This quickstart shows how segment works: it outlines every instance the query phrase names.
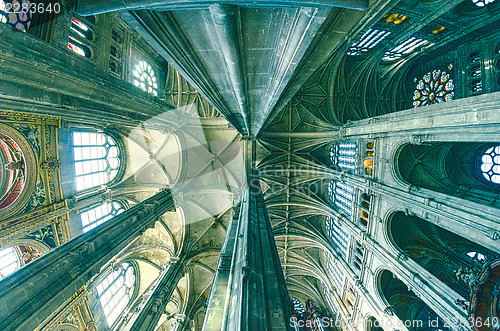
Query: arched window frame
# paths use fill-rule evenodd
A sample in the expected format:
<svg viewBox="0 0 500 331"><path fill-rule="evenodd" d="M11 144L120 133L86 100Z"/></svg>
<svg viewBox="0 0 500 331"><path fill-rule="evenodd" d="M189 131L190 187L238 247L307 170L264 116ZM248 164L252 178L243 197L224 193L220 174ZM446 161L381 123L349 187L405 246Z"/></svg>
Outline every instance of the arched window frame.
<svg viewBox="0 0 500 331"><path fill-rule="evenodd" d="M477 176L481 182L494 187L498 188L500 184L500 171L494 171L499 170L500 166L500 143L496 144L489 144L483 148L478 151L477 162ZM487 154L493 163L489 171L485 171L485 158ZM493 174L488 174L491 172Z"/></svg>
<svg viewBox="0 0 500 331"><path fill-rule="evenodd" d="M107 322L110 329L113 329L119 322L123 315L122 313L133 304L138 295L140 280L139 267L133 260L128 260L123 262L115 269L108 269L108 272L104 276L99 278L99 282L96 286L97 297L102 308ZM127 278L127 274L128 270L132 270L133 276L133 281L131 285L130 278ZM122 299L127 298L126 302Z"/></svg>
<svg viewBox="0 0 500 331"><path fill-rule="evenodd" d="M492 3L496 0L471 0L476 6L480 7L484 7L491 3Z"/></svg>
<svg viewBox="0 0 500 331"><path fill-rule="evenodd" d="M340 169L345 170L350 172L354 172L356 168L358 153L358 146L356 142L341 142L335 144L330 147L330 161L332 165L336 166Z"/></svg>
<svg viewBox="0 0 500 331"><path fill-rule="evenodd" d="M338 249L341 254L344 258L346 258L349 245L350 235L340 226L335 222L333 218L327 216L325 219L325 227L328 235Z"/></svg>
<svg viewBox="0 0 500 331"><path fill-rule="evenodd" d="M328 197L330 201L339 211L350 219L352 218L352 214L355 197L355 191L354 187L344 183L338 181L332 180L328 185Z"/></svg>
<svg viewBox="0 0 500 331"><path fill-rule="evenodd" d="M8 276L13 273L17 270L23 266L18 250L14 247L8 247L0 250L0 280Z"/></svg>
<svg viewBox="0 0 500 331"><path fill-rule="evenodd" d="M98 205L94 205L84 210L79 213L79 217L84 233L92 229L109 220L127 209L123 202L115 200L114 201L105 202Z"/></svg>
<svg viewBox="0 0 500 331"><path fill-rule="evenodd" d="M360 41L352 44L347 53L347 55L351 56L355 56L362 55L363 53L368 51L376 46L383 40L391 34L391 32L385 30L373 28L369 29L361 36Z"/></svg>
<svg viewBox="0 0 500 331"><path fill-rule="evenodd" d="M79 17L75 14L71 19L69 28L70 32L68 39L67 46L68 49L81 56L87 58L92 58L93 54L94 41L95 37L94 29L90 21L90 17L86 19Z"/></svg>
<svg viewBox="0 0 500 331"><path fill-rule="evenodd" d="M158 80L156 72L152 66L147 60L141 60L136 63L132 72L132 81L135 86L144 91L155 96L158 96Z"/></svg>
<svg viewBox="0 0 500 331"><path fill-rule="evenodd" d="M95 130L87 129L89 130L73 130L71 134L71 142L75 175L75 188L77 192L86 192L102 186L110 186L119 182L122 178L125 172L126 149L123 143L119 136L110 131L99 132ZM104 171L81 173L84 170L82 165L80 170L78 163L89 162L93 160L103 160L103 157L98 157L93 159L83 158L83 153L79 156L76 148L88 148L97 147L95 148L104 147L106 148L106 155L112 147L116 147L118 149L118 153L117 157L119 161L119 164L114 174L108 173L108 168ZM97 145L97 137L96 140L96 145L91 142L86 144L77 138L75 139L75 134L81 134L84 133L103 135L106 139L106 143L102 144ZM101 175L98 181L103 183L90 186L77 178L83 178L86 176L92 175L94 173L106 173L109 178L107 181L103 180ZM110 144L108 149L106 144L109 140L110 138L114 144ZM89 154L94 152L91 151ZM106 160L108 164L110 163Z"/></svg>
<svg viewBox="0 0 500 331"><path fill-rule="evenodd" d="M416 37L411 37L401 42L393 48L385 53L381 61L388 62L394 61L400 59L409 54L412 53L419 48L427 44L428 42L427 40Z"/></svg>
<svg viewBox="0 0 500 331"><path fill-rule="evenodd" d="M335 317L338 313L338 309L327 285L326 285L322 280L321 285L323 292L323 294Z"/></svg>
<svg viewBox="0 0 500 331"><path fill-rule="evenodd" d="M333 284L336 288L339 293L341 292L343 284L344 274L340 268L336 265L330 252L326 251L324 251L324 258L326 270L327 270L333 281Z"/></svg>

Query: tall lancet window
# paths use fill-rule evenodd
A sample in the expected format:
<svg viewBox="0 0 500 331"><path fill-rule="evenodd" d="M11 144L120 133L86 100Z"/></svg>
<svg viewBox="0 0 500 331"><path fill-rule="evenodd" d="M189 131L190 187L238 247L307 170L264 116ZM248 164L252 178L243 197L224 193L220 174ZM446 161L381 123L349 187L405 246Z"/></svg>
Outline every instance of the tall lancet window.
<svg viewBox="0 0 500 331"><path fill-rule="evenodd" d="M89 26L84 23L80 20L74 17L72 17L70 25L70 30L71 32L68 40L67 47L74 52L79 55L83 57L90 58L92 57L92 53L90 45L90 42L93 41L94 37L93 33Z"/></svg>
<svg viewBox="0 0 500 331"><path fill-rule="evenodd" d="M391 61L399 59L413 52L419 48L427 44L427 40L420 39L415 37L411 37L400 43L395 47L384 54L383 61Z"/></svg>
<svg viewBox="0 0 500 331"><path fill-rule="evenodd" d="M480 169L485 179L488 181L496 184L500 184L500 144L499 146L491 147L486 150L483 155L481 159Z"/></svg>
<svg viewBox="0 0 500 331"><path fill-rule="evenodd" d="M354 171L356 167L356 162L357 152L358 148L356 143L348 142L343 142L335 145L331 147L330 154L330 159L332 164L337 166L341 169L349 171Z"/></svg>
<svg viewBox="0 0 500 331"><path fill-rule="evenodd" d="M124 211L123 206L118 202L115 201L111 202L107 202L98 206L93 207L81 213L80 216L84 232L88 231L103 223Z"/></svg>
<svg viewBox="0 0 500 331"><path fill-rule="evenodd" d="M129 263L123 263L119 269L112 272L96 287L99 299L109 326L111 328L114 323L117 319L120 316L131 300L134 292L135 282L135 270Z"/></svg>
<svg viewBox="0 0 500 331"><path fill-rule="evenodd" d="M368 51L368 50L373 48L377 45L388 36L392 33L391 32L382 30L373 29L369 29L361 38L359 42L355 43L351 46L347 52L347 55L353 56L360 55L364 52Z"/></svg>
<svg viewBox="0 0 500 331"><path fill-rule="evenodd" d="M109 136L103 133L87 132L73 132L73 146L76 177L76 186L78 191L105 184L113 180L117 174L120 164L120 151L115 141Z"/></svg>
<svg viewBox="0 0 500 331"><path fill-rule="evenodd" d="M326 217L325 222L327 233L331 239L337 247L344 258L347 256L347 252L349 240L349 234L330 217Z"/></svg>
<svg viewBox="0 0 500 331"><path fill-rule="evenodd" d="M18 256L14 249L15 248L10 247L0 251L0 280L4 278L12 273L17 270L21 266L20 263Z"/></svg>
<svg viewBox="0 0 500 331"><path fill-rule="evenodd" d="M326 299L328 304L335 315L338 313L338 309L330 292L327 285L323 282L321 282L321 286L323 291L323 294Z"/></svg>
<svg viewBox="0 0 500 331"><path fill-rule="evenodd" d="M342 289L342 287L343 279L344 275L342 271L338 266L333 259L333 257L329 252L325 251L324 254L324 258L326 266L326 268L331 277L336 288L339 293Z"/></svg>
<svg viewBox="0 0 500 331"><path fill-rule="evenodd" d="M344 214L351 219L352 214L352 210L354 197L354 189L352 186L336 181L330 181L328 188L328 194L331 201L339 210L340 212Z"/></svg>

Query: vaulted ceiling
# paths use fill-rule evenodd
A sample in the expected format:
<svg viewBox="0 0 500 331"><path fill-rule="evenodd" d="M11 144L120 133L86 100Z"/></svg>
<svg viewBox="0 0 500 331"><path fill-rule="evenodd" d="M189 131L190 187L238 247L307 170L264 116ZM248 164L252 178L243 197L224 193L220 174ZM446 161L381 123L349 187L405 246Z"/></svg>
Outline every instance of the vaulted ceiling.
<svg viewBox="0 0 500 331"><path fill-rule="evenodd" d="M171 93L171 103L182 107L188 114L201 116L204 130L195 136L185 130L193 148L185 158L191 163L181 190L185 194L194 189L202 190L218 180L230 193L236 193L244 180L237 173L243 166L226 167L241 152L235 147L240 137L237 133L219 135L213 130L220 130L219 113L243 136L258 137L257 161L264 193L284 271L290 290L297 293L306 293L314 299L320 298L315 282L326 278L320 261L322 252L329 244L322 228L322 223L330 208L325 198L326 183L330 180L328 146L339 137L342 124L411 107L411 96L406 93L408 70L417 60L435 51L444 52L446 46L467 42L466 38L476 37L480 31L491 31L499 21L499 9L476 8L467 0L418 1L376 0L369 3L360 0L328 1L251 1L251 5L243 1L128 1L126 6L120 1L80 0L77 8L83 15L117 10L121 17L140 33L176 71L169 72L167 85ZM211 220L203 225L192 225L190 229L194 242L202 242L208 233L222 241L223 233L213 234L228 224L215 220L227 210L210 211L208 206L215 203L193 195L189 198L193 208L190 216ZM346 56L347 51L370 27L391 32L377 47L357 56ZM412 36L428 41L399 60L381 62L385 53ZM408 18L396 24L388 18L395 13ZM209 264L200 260L197 266L211 272ZM201 283L196 287L200 298L206 289ZM214 170L219 177L207 179ZM213 241L202 245L220 247Z"/></svg>

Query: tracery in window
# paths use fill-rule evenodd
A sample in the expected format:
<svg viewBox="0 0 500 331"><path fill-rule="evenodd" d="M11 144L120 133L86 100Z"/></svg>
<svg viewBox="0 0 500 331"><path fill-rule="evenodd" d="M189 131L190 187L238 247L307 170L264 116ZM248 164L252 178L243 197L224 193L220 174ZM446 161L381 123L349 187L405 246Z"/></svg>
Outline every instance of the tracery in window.
<svg viewBox="0 0 500 331"><path fill-rule="evenodd" d="M133 72L134 79L133 84L136 86L147 92L157 96L158 94L157 90L158 86L156 77L153 69L150 64L145 61L140 61L136 66Z"/></svg>
<svg viewBox="0 0 500 331"><path fill-rule="evenodd" d="M346 257L347 253L348 246L349 240L349 234L330 217L326 217L325 222L327 233L334 243L338 248L342 256Z"/></svg>
<svg viewBox="0 0 500 331"><path fill-rule="evenodd" d="M476 252L468 252L467 254L470 258L474 260L483 261L487 259L487 257L483 254Z"/></svg>
<svg viewBox="0 0 500 331"><path fill-rule="evenodd" d="M437 69L430 72L428 72L418 83L414 92L413 99L413 107L419 107L453 100L454 96L454 88L455 88L453 80L447 72Z"/></svg>
<svg viewBox="0 0 500 331"><path fill-rule="evenodd" d="M32 14L30 11L30 2L27 0L10 0L12 1L4 0L0 0L0 21L3 23L7 23L16 29L25 32L30 27L32 18Z"/></svg>
<svg viewBox="0 0 500 331"><path fill-rule="evenodd" d="M357 143L339 143L331 147L330 154L330 159L332 164L336 165L341 169L350 170L354 170L356 167L357 147Z"/></svg>
<svg viewBox="0 0 500 331"><path fill-rule="evenodd" d="M298 314L298 315L303 316L305 309L303 305L298 299L294 298L292 298L292 302L294 311Z"/></svg>
<svg viewBox="0 0 500 331"><path fill-rule="evenodd" d="M493 183L500 184L500 144L499 146L493 147L488 148L481 158L481 163L480 168L483 175L485 179Z"/></svg>
<svg viewBox="0 0 500 331"><path fill-rule="evenodd" d="M84 232L86 232L105 222L124 211L123 206L119 203L114 201L112 202L107 202L101 205L92 208L81 213L80 216Z"/></svg>
<svg viewBox="0 0 500 331"><path fill-rule="evenodd" d="M390 61L398 59L412 52L416 49L426 44L428 40L425 40L413 37L411 37L406 40L402 42L392 49L386 52L382 60L386 61Z"/></svg>
<svg viewBox="0 0 500 331"><path fill-rule="evenodd" d="M327 285L323 282L321 282L321 284L324 296L326 299L328 304L332 310L335 315L338 313L338 309L332 296L329 292Z"/></svg>
<svg viewBox="0 0 500 331"><path fill-rule="evenodd" d="M120 152L118 147L113 139L107 135L101 133L81 132L73 132L73 146L75 165L77 190L81 190L96 186L105 184L114 179L118 171L120 164Z"/></svg>
<svg viewBox="0 0 500 331"><path fill-rule="evenodd" d="M472 0L472 1L475 5L479 7L483 7L489 4L490 3L494 2L496 0Z"/></svg>
<svg viewBox="0 0 500 331"><path fill-rule="evenodd" d="M360 55L364 52L368 51L368 50L373 48L388 36L392 33L388 31L379 30L375 29L369 29L361 38L359 42L353 44L348 50L347 55L353 56Z"/></svg>
<svg viewBox="0 0 500 331"><path fill-rule="evenodd" d="M343 273L334 261L332 256L329 252L325 251L324 253L324 257L326 265L326 268L331 276L333 280L335 286L339 292L341 291L344 274Z"/></svg>
<svg viewBox="0 0 500 331"><path fill-rule="evenodd" d="M123 263L119 269L112 272L96 287L99 299L110 328L116 320L127 306L131 299L134 291L135 281L135 270L129 263Z"/></svg>
<svg viewBox="0 0 500 331"><path fill-rule="evenodd" d="M352 209L354 197L354 188L351 186L340 182L334 181L329 182L328 190L329 198L340 211L350 218L352 214Z"/></svg>
<svg viewBox="0 0 500 331"><path fill-rule="evenodd" d="M21 267L18 255L15 251L13 247L9 247L0 251L0 279L2 279L9 275Z"/></svg>

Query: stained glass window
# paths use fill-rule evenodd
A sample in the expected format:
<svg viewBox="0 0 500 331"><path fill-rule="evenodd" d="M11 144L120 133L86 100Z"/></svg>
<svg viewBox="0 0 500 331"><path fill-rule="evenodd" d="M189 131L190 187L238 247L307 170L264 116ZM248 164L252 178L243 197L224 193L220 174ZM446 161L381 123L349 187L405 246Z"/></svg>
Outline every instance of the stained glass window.
<svg viewBox="0 0 500 331"><path fill-rule="evenodd" d="M80 218L83 226L83 231L86 232L90 230L112 218L116 215L124 211L123 207L120 203L116 202L108 202L103 204L85 211L80 214Z"/></svg>
<svg viewBox="0 0 500 331"><path fill-rule="evenodd" d="M75 165L77 190L81 190L96 186L105 184L113 180L117 173L120 165L120 152L118 147L113 139L107 135L101 133L81 132L73 132L73 146Z"/></svg>
<svg viewBox="0 0 500 331"><path fill-rule="evenodd" d="M98 296L109 326L110 328L116 320L118 316L120 316L132 298L135 284L135 270L129 263L123 263L119 269L114 271L101 281L101 283L96 287Z"/></svg>
<svg viewBox="0 0 500 331"><path fill-rule="evenodd" d="M326 217L325 222L327 233L337 247L343 256L346 257L347 253L348 246L349 240L349 234L330 217Z"/></svg>
<svg viewBox="0 0 500 331"><path fill-rule="evenodd" d="M479 7L483 7L489 4L490 3L494 2L496 0L472 0L472 1L475 5Z"/></svg>
<svg viewBox="0 0 500 331"><path fill-rule="evenodd" d="M292 298L293 307L295 312L298 314L302 316L304 314L305 310L304 306L302 304L298 299L294 298Z"/></svg>
<svg viewBox="0 0 500 331"><path fill-rule="evenodd" d="M32 18L32 14L30 11L30 2L27 0L0 0L0 21L3 23L7 23L16 29L25 32L30 27Z"/></svg>
<svg viewBox="0 0 500 331"><path fill-rule="evenodd" d="M437 69L430 72L428 72L418 83L414 92L413 99L413 107L419 107L453 100L454 96L454 83L447 72Z"/></svg>
<svg viewBox="0 0 500 331"><path fill-rule="evenodd" d="M339 292L341 291L344 274L343 273L334 261L332 256L329 252L325 251L324 253L324 257L326 265L326 268L328 271L333 280L334 284Z"/></svg>
<svg viewBox="0 0 500 331"><path fill-rule="evenodd" d="M346 216L351 217L352 213L352 209L354 196L354 188L351 186L340 182L334 181L329 182L328 190L329 198L339 210L345 214Z"/></svg>
<svg viewBox="0 0 500 331"><path fill-rule="evenodd" d="M2 279L9 275L15 271L19 268L20 268L20 262L17 254L14 249L15 248L10 247L0 251L0 279Z"/></svg>
<svg viewBox="0 0 500 331"><path fill-rule="evenodd" d="M357 147L357 143L340 143L333 146L330 151L330 159L332 163L342 169L349 170L354 170L356 167Z"/></svg>
<svg viewBox="0 0 500 331"><path fill-rule="evenodd" d="M92 54L90 48L76 39L70 36L68 42L67 47L74 52L79 55L87 58L91 58Z"/></svg>
<svg viewBox="0 0 500 331"><path fill-rule="evenodd" d="M481 158L481 164L480 168L485 179L493 183L500 184L500 144L499 146L488 148Z"/></svg>
<svg viewBox="0 0 500 331"><path fill-rule="evenodd" d="M88 41L92 41L94 38L93 34L90 28L85 24L81 21L72 16L70 28L72 32L73 36L69 36L67 47L78 55L88 58L92 58L92 52L89 46Z"/></svg>
<svg viewBox="0 0 500 331"><path fill-rule="evenodd" d="M70 25L71 30L81 37L91 41L92 39L93 41L93 34L89 27L85 24L83 23L79 20L73 17L71 23L71 27Z"/></svg>
<svg viewBox="0 0 500 331"><path fill-rule="evenodd" d="M404 56L412 52L419 47L424 45L428 42L425 40L413 37L410 38L402 42L392 49L386 52L382 60L387 61L395 60Z"/></svg>
<svg viewBox="0 0 500 331"><path fill-rule="evenodd" d="M353 56L360 55L364 52L368 51L368 50L373 48L388 36L392 33L388 31L379 30L375 29L369 29L361 38L359 42L353 44L348 51L347 55Z"/></svg>
<svg viewBox="0 0 500 331"><path fill-rule="evenodd" d="M136 66L133 72L134 79L133 84L136 86L147 92L157 96L158 94L157 90L158 86L156 77L153 69L150 64L145 61L140 61Z"/></svg>

